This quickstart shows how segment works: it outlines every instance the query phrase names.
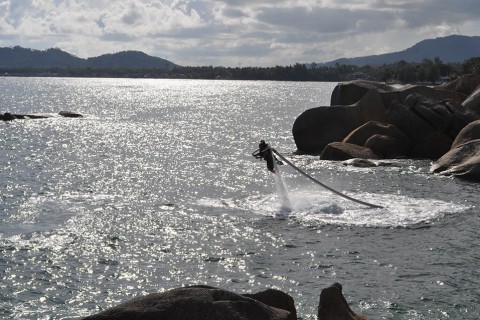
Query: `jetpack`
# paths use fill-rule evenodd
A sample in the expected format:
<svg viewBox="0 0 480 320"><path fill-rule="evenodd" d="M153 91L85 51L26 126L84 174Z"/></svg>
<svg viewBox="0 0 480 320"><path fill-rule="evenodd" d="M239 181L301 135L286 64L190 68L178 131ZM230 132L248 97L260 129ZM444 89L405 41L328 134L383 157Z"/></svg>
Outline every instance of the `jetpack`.
<svg viewBox="0 0 480 320"><path fill-rule="evenodd" d="M275 173L274 166L274 161L278 161L282 164L275 156L277 156L287 164L301 174L315 183L337 195L354 202L367 206L371 208L385 208L382 206L369 203L353 198L338 191L328 186L309 175L302 170L296 166L268 144L264 140L260 140L259 149L255 150L251 155L258 159L262 159L266 161L268 170Z"/></svg>

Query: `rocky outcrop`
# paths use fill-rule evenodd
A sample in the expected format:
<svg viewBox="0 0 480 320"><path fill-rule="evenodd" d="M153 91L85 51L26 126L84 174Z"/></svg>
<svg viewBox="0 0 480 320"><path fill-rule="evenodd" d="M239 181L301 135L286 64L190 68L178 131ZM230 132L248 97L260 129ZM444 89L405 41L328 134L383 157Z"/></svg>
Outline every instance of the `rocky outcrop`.
<svg viewBox="0 0 480 320"><path fill-rule="evenodd" d="M429 97L434 100L439 101L447 99L452 99L461 102L466 98L466 95L460 92L451 91L441 87L434 87L419 85L388 85L383 83L363 80L356 80L354 81L339 83L332 92L330 105L350 105L361 99L368 91L373 90L379 93L381 99L384 105L387 107L394 101L402 102L411 94L418 94Z"/></svg>
<svg viewBox="0 0 480 320"><path fill-rule="evenodd" d="M346 300L343 295L342 291L342 287L340 283L335 283L329 287L322 290L320 295L320 299L318 307L318 320L366 320L365 316L358 315L351 310Z"/></svg>
<svg viewBox="0 0 480 320"><path fill-rule="evenodd" d="M383 121L386 109L381 100L379 94L373 90L367 92L361 99L352 105L345 106L320 107L307 110L303 113L295 120L292 131L297 147L300 152L312 154L320 154L325 147L329 142L342 141L351 131L369 121Z"/></svg>
<svg viewBox="0 0 480 320"><path fill-rule="evenodd" d="M172 320L222 320L226 319L235 320L292 320L297 318L292 312L293 299L286 294L277 290L271 291L265 291L256 295L245 296L217 288L206 286L194 286L174 289L163 293L157 293L133 299L117 306L86 318L84 320L114 319L121 320L139 319L146 320L153 319Z"/></svg>
<svg viewBox="0 0 480 320"><path fill-rule="evenodd" d="M315 108L306 111L297 118L293 126L292 131L299 153L321 154L321 159L342 160L349 156L362 158L369 157L373 159L400 158L419 158L438 159L450 150L452 144L457 135L467 124L480 119L480 105L480 89L472 89L478 80L477 76L469 75L447 86L430 87L409 85L393 86L375 82L359 80L338 84L332 94L331 102L333 106ZM352 148L351 144L357 145L362 148Z"/></svg>
<svg viewBox="0 0 480 320"><path fill-rule="evenodd" d="M7 112L3 114L0 114L0 121L9 121L19 119L44 119L51 118L56 116L55 114L45 113L38 113L16 114L12 114L8 112ZM62 117L75 118L79 118L84 117L84 115L79 113L68 111L61 111L57 114Z"/></svg>
<svg viewBox="0 0 480 320"><path fill-rule="evenodd" d="M443 175L452 175L464 179L474 181L480 181L480 120L468 124L459 134L452 145L452 149L435 162L433 164L430 170L431 173L437 173Z"/></svg>

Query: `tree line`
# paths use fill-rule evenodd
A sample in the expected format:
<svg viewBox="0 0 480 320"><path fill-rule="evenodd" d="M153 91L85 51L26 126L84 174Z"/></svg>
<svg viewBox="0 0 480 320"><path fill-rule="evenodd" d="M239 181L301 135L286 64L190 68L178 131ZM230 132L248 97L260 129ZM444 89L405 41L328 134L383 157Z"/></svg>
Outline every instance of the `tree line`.
<svg viewBox="0 0 480 320"><path fill-rule="evenodd" d="M80 68L76 67L58 68L0 68L0 75L8 76L89 77L138 78L164 78L187 79L214 79L247 80L301 81L317 81L334 82L358 79L366 79L374 81L410 83L436 83L442 79L454 79L463 75L473 73L480 74L480 57L471 58L461 63L444 63L437 57L433 59L425 59L419 63L401 61L391 64L385 64L381 66L361 66L337 64L333 66L327 66L315 64L297 64L286 66L264 67L215 67L211 66L191 67L182 67L178 66L172 69L152 68Z"/></svg>

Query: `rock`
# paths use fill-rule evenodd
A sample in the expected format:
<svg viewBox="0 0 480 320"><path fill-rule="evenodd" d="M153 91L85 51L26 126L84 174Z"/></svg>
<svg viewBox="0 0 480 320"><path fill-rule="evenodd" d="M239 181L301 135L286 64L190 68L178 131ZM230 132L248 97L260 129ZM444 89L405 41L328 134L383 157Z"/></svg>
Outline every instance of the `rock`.
<svg viewBox="0 0 480 320"><path fill-rule="evenodd" d="M366 159L354 158L342 162L342 163L344 166L363 167L375 167L378 165L374 162Z"/></svg>
<svg viewBox="0 0 480 320"><path fill-rule="evenodd" d="M385 135L375 134L368 139L363 146L372 150L375 154L384 159L388 158L388 159L404 157L406 154L408 149L401 146L397 139L391 136Z"/></svg>
<svg viewBox="0 0 480 320"><path fill-rule="evenodd" d="M480 115L472 111L466 107L459 103L454 101L445 101L445 106L449 109L452 114L451 124L450 131L450 137L455 138L462 129L467 125L472 122L480 119Z"/></svg>
<svg viewBox="0 0 480 320"><path fill-rule="evenodd" d="M436 130L427 135L423 137L419 137L413 147L409 151L408 155L410 158L421 159L433 159L435 160L439 158L449 151L454 140L440 131Z"/></svg>
<svg viewBox="0 0 480 320"><path fill-rule="evenodd" d="M438 173L444 175L451 175L468 180L480 181L480 120L477 120L466 126L458 135L452 145L452 149L431 165L430 173Z"/></svg>
<svg viewBox="0 0 480 320"><path fill-rule="evenodd" d="M465 99L462 104L464 107L474 112L478 115L480 115L480 85L479 85L474 92Z"/></svg>
<svg viewBox="0 0 480 320"><path fill-rule="evenodd" d="M453 176L472 181L480 182L480 139L476 139L459 145L455 148L452 149L435 162L432 166L430 170L431 173L438 173L442 175Z"/></svg>
<svg viewBox="0 0 480 320"><path fill-rule="evenodd" d="M137 319L148 320L160 319L165 320L202 320L206 319L217 320L231 319L236 320L284 320L291 319L291 313L285 310L273 307L254 299L221 289L205 286L194 286L174 289L163 293L156 293L136 298L104 311L86 318L84 320L112 319L123 320Z"/></svg>
<svg viewBox="0 0 480 320"><path fill-rule="evenodd" d="M11 121L16 119L16 117L10 113L7 112L2 115L0 115L0 120L7 121Z"/></svg>
<svg viewBox="0 0 480 320"><path fill-rule="evenodd" d="M341 161L350 159L354 158L369 159L380 159L371 149L353 144L340 142L333 142L327 145L320 156L320 160L337 160Z"/></svg>
<svg viewBox="0 0 480 320"><path fill-rule="evenodd" d="M439 101L447 99L452 99L460 102L464 100L466 96L462 93L446 90L442 87L433 87L414 85L387 85L383 83L363 80L354 80L354 81L339 83L333 90L331 98L331 105L350 105L361 99L370 89L378 92L384 105L387 107L394 101L404 103L407 96L415 93L420 94L434 100Z"/></svg>
<svg viewBox="0 0 480 320"><path fill-rule="evenodd" d="M290 314L288 318L290 320L297 320L296 308L295 307L294 300L291 296L287 294L282 291L274 289L269 289L253 294L242 294L246 297L252 298L265 304L272 307L288 311Z"/></svg>
<svg viewBox="0 0 480 320"><path fill-rule="evenodd" d="M42 119L51 118L55 116L53 114L43 113L29 113L24 115L25 118L34 119Z"/></svg>
<svg viewBox="0 0 480 320"><path fill-rule="evenodd" d="M342 142L368 147L376 154L384 158L393 158L405 156L411 145L411 142L407 135L392 124L386 124L374 121L370 121L351 132ZM374 136L377 136L373 139L370 139Z"/></svg>
<svg viewBox="0 0 480 320"><path fill-rule="evenodd" d="M60 111L59 114L61 116L71 118L78 118L83 117L83 115L79 113L68 111Z"/></svg>
<svg viewBox="0 0 480 320"><path fill-rule="evenodd" d="M361 100L349 106L338 106L313 108L305 111L295 120L292 131L295 142L300 153L320 154L328 143L342 141L351 131L369 121L383 121L386 109L376 91L372 90L367 92Z"/></svg>
<svg viewBox="0 0 480 320"><path fill-rule="evenodd" d="M444 85L438 87L449 91L458 92L464 94L468 97L480 84L480 75L476 74L468 74L463 76Z"/></svg>
<svg viewBox="0 0 480 320"><path fill-rule="evenodd" d="M320 295L320 299L318 307L318 320L365 320L367 319L363 316L355 314L350 308L346 300L343 295L342 291L342 287L340 283L335 283L329 287L322 290Z"/></svg>
<svg viewBox="0 0 480 320"><path fill-rule="evenodd" d="M416 114L410 111L408 107L396 101L390 105L387 111L386 115L386 119L387 123L393 124L403 132L409 137L411 141L416 141L420 138L429 135L436 129L423 119Z"/></svg>
<svg viewBox="0 0 480 320"><path fill-rule="evenodd" d="M475 121L469 124L458 134L451 147L453 149L463 144L473 140L480 139L480 120Z"/></svg>

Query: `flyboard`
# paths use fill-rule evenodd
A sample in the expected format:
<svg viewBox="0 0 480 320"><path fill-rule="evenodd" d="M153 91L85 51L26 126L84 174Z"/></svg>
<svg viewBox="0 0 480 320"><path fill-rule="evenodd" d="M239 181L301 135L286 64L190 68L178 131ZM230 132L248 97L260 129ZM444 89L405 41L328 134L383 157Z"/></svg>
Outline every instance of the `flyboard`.
<svg viewBox="0 0 480 320"><path fill-rule="evenodd" d="M265 159L269 167L269 161L277 162L273 154L277 155L280 159L286 163L298 172L315 183L335 194L346 199L366 206L372 208L385 208L382 206L378 205L359 200L342 193L334 189L312 177L296 166L276 150L269 145L265 143L263 146L252 153L252 157L253 156L258 159ZM275 173L274 171L270 170L270 166L269 170Z"/></svg>

